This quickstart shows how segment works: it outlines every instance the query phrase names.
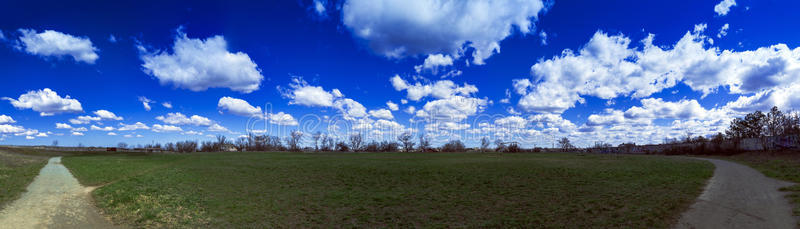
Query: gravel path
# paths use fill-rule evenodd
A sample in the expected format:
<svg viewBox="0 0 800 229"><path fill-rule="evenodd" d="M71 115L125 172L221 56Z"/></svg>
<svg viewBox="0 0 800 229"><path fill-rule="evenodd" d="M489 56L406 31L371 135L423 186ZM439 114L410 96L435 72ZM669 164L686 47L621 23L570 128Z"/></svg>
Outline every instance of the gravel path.
<svg viewBox="0 0 800 229"><path fill-rule="evenodd" d="M783 196L787 194L778 190L782 187L789 186L793 183L772 179L749 167L724 160L696 158L712 162L716 167L713 175L705 189L688 211L683 213L676 228L767 228L776 229L797 227L797 219L792 214L792 208L788 200Z"/></svg>
<svg viewBox="0 0 800 229"><path fill-rule="evenodd" d="M112 224L98 212L91 202L89 194L92 188L83 187L78 182L61 162L61 157L50 158L48 163L29 186L21 198L8 205L0 213L0 227L5 228L114 228Z"/></svg>

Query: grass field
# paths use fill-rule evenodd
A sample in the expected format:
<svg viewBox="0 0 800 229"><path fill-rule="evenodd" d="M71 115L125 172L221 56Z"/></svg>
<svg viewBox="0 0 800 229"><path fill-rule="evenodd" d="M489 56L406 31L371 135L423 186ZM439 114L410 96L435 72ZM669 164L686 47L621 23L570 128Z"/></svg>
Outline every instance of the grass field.
<svg viewBox="0 0 800 229"><path fill-rule="evenodd" d="M39 172L41 168L47 163L47 157L34 156L14 153L0 149L0 209L9 202L18 198L21 193L25 191L27 186Z"/></svg>
<svg viewBox="0 0 800 229"><path fill-rule="evenodd" d="M143 227L188 227L203 226L226 227L514 227L536 226L553 227L669 227L700 193L705 182L713 173L710 163L683 159L647 156L608 156L565 154L407 154L399 153L355 154L240 153L201 153L189 155L113 156L84 156L64 157L63 162L84 185L103 185L92 193L98 205L117 222Z"/></svg>
<svg viewBox="0 0 800 229"><path fill-rule="evenodd" d="M798 183L799 184L787 188L783 191L788 191L793 192L788 196L794 204L794 215L800 215L800 154L779 154L775 155L743 154L721 158L739 162L748 165L770 177L787 181Z"/></svg>

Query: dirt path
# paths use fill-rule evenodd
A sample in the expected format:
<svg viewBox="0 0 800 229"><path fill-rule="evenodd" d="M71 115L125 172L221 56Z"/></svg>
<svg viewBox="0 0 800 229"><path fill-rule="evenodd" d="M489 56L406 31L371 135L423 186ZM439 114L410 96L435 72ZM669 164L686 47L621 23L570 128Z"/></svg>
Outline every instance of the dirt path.
<svg viewBox="0 0 800 229"><path fill-rule="evenodd" d="M91 202L89 192L93 189L81 186L78 182L61 162L61 157L50 158L48 163L29 186L21 198L6 206L0 213L0 227L5 228L115 228L108 220L101 216Z"/></svg>
<svg viewBox="0 0 800 229"><path fill-rule="evenodd" d="M769 178L749 167L728 161L714 159L696 158L712 162L716 168L713 175L705 189L688 211L684 212L675 228L771 228L775 229L784 228L797 228L797 219L792 216L792 207L784 196L786 193L777 191L779 188L792 185L792 183Z"/></svg>

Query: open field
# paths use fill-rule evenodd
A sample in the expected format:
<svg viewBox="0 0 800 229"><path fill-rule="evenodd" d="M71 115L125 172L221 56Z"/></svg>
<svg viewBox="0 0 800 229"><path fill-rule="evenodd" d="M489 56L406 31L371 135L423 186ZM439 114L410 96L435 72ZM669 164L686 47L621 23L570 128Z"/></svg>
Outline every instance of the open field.
<svg viewBox="0 0 800 229"><path fill-rule="evenodd" d="M800 216L800 154L778 154L770 155L748 154L741 154L728 157L719 157L721 158L739 162L748 165L770 177L787 181L790 181L799 184L786 188L784 190L793 192L789 196L794 205L794 215Z"/></svg>
<svg viewBox="0 0 800 229"><path fill-rule="evenodd" d="M0 209L9 202L19 197L21 193L25 191L27 186L39 172L39 170L47 163L47 157L27 155L14 153L0 149Z"/></svg>
<svg viewBox="0 0 800 229"><path fill-rule="evenodd" d="M563 154L415 154L393 153L359 154L335 153L328 154L252 153L203 153L187 155L165 155L135 156L125 155L64 157L63 162L84 185L104 185L93 192L97 205L116 221L137 226L191 227L196 226L237 227L402 227L409 226L442 227L480 226L489 227L539 226L550 227L669 227L699 194L714 168L708 162L652 156L614 156Z"/></svg>

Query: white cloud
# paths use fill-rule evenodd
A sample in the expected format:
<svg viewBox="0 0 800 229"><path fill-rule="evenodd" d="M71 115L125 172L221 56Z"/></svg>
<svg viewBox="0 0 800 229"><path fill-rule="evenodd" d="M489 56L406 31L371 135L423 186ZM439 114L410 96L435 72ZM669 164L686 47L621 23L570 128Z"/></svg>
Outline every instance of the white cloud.
<svg viewBox="0 0 800 229"><path fill-rule="evenodd" d="M483 99L459 96L452 96L448 98L430 101L425 104L421 110L416 111L416 116L424 118L439 120L457 121L461 121L472 115L484 110L488 100Z"/></svg>
<svg viewBox="0 0 800 229"><path fill-rule="evenodd" d="M73 128L72 131L77 132L84 132L88 131L88 129L84 127L80 127L76 128Z"/></svg>
<svg viewBox="0 0 800 229"><path fill-rule="evenodd" d="M11 134L23 132L25 131L25 128L21 126L18 126L6 124L0 124L0 133L5 134Z"/></svg>
<svg viewBox="0 0 800 229"><path fill-rule="evenodd" d="M56 128L59 129L72 129L73 127L71 125L63 123L56 123Z"/></svg>
<svg viewBox="0 0 800 229"><path fill-rule="evenodd" d="M369 111L369 115L370 115L373 117L380 119L385 119L389 120L394 119L394 118L390 110L384 109L379 109L377 110L373 110Z"/></svg>
<svg viewBox="0 0 800 229"><path fill-rule="evenodd" d="M174 113L169 113L165 116L157 116L156 119L161 121L167 124L178 125L190 125L205 126L209 126L214 122L209 119L205 117L197 115L193 115L189 117L179 112Z"/></svg>
<svg viewBox="0 0 800 229"><path fill-rule="evenodd" d="M172 104L169 102L164 102L163 101L162 106L169 109L173 108Z"/></svg>
<svg viewBox="0 0 800 229"><path fill-rule="evenodd" d="M121 127L118 128L118 131L129 131L143 129L150 129L147 125L140 122L136 122L135 124L131 124L129 125L121 123L120 124Z"/></svg>
<svg viewBox="0 0 800 229"><path fill-rule="evenodd" d="M342 7L342 22L356 37L366 40L369 46L375 53L391 58L442 53L455 57L460 57L470 48L474 49L472 62L479 65L492 55L500 51L500 42L510 35L515 30L525 34L531 33L538 15L546 7L541 0L488 1L462 1L452 0L440 1L418 0L403 1L387 0L348 0Z"/></svg>
<svg viewBox="0 0 800 229"><path fill-rule="evenodd" d="M431 84L424 84L417 82L413 85L402 79L398 74L389 79L396 91L406 90L408 100L417 101L427 96L431 96L438 99L448 98L454 96L470 96L474 93L478 92L478 88L476 86L465 83L461 86L456 85L453 81L447 80L441 80Z"/></svg>
<svg viewBox="0 0 800 229"><path fill-rule="evenodd" d="M108 132L107 135L110 136L117 136L117 134L113 132Z"/></svg>
<svg viewBox="0 0 800 229"><path fill-rule="evenodd" d="M310 86L307 82L300 78L294 78L292 84L289 85L291 89L281 90L281 94L285 97L291 99L290 104L295 104L309 106L331 107L333 104L334 94L326 91L321 86ZM337 97L341 97L342 93L335 89L334 92Z"/></svg>
<svg viewBox="0 0 800 229"><path fill-rule="evenodd" d="M94 64L99 57L94 46L89 38L78 37L52 30L46 30L40 33L31 29L21 29L18 31L22 34L19 38L20 49L24 47L24 51L30 54L44 56L44 57L53 56L57 57L70 56L76 61L81 61L90 64Z"/></svg>
<svg viewBox="0 0 800 229"><path fill-rule="evenodd" d="M325 4L323 1L319 0L314 0L314 10L317 14L317 15L322 17L326 16L326 11Z"/></svg>
<svg viewBox="0 0 800 229"><path fill-rule="evenodd" d="M696 91L701 91L705 95L716 92L719 87L725 86L734 94L753 93L779 85L787 85L800 79L800 48L790 49L784 44L780 44L749 51L720 50L714 47L705 48L709 43L707 37L697 32L687 32L670 50L653 45L654 34L642 40L643 48L629 48L630 39L622 35L609 36L599 30L586 45L577 53L570 50L564 50L563 55L540 61L531 67L533 82L538 82L519 100L519 106L527 111L560 113L578 103L584 103L582 96L593 96L603 99L611 99L621 96L629 96L633 98L643 98L682 82ZM703 31L703 25L698 25L696 30Z"/></svg>
<svg viewBox="0 0 800 229"><path fill-rule="evenodd" d="M547 39L547 34L544 30L540 31L539 35L541 44L542 45L544 46L548 44Z"/></svg>
<svg viewBox="0 0 800 229"><path fill-rule="evenodd" d="M416 112L416 108L414 106L411 106L407 107L404 111L409 114L414 114Z"/></svg>
<svg viewBox="0 0 800 229"><path fill-rule="evenodd" d="M155 132L174 132L183 131L181 127L171 125L167 125L153 124L152 128L151 130Z"/></svg>
<svg viewBox="0 0 800 229"><path fill-rule="evenodd" d="M718 14L716 15L722 16L727 15L730 10L731 7L736 6L736 4L735 0L723 0L714 6L714 11Z"/></svg>
<svg viewBox="0 0 800 229"><path fill-rule="evenodd" d="M453 65L453 61L452 57L448 55L436 54L430 54L424 61L423 65L418 65L414 67L418 73L424 70L429 70L435 73L438 72L439 68Z"/></svg>
<svg viewBox="0 0 800 229"><path fill-rule="evenodd" d="M35 136L38 137L48 137L48 134L46 133L39 133Z"/></svg>
<svg viewBox="0 0 800 229"><path fill-rule="evenodd" d="M218 124L214 123L208 127L208 131L215 132L230 132L227 128Z"/></svg>
<svg viewBox="0 0 800 229"><path fill-rule="evenodd" d="M54 91L48 88L36 91L28 91L27 93L23 94L16 100L11 98L6 97L2 98L9 101L15 107L19 109L31 109L35 111L40 112L40 116L51 116L58 113L74 113L83 111L81 104L78 100L72 98L68 95L62 98Z"/></svg>
<svg viewBox="0 0 800 229"><path fill-rule="evenodd" d="M221 97L218 103L218 109L225 110L230 113L236 115L247 117L258 117L262 116L263 112L260 106L259 107L255 107L251 105L246 101L241 99L229 97Z"/></svg>
<svg viewBox="0 0 800 229"><path fill-rule="evenodd" d="M113 131L114 129L113 127L109 126L104 127L100 127L95 125L91 125L90 129L92 130L99 131Z"/></svg>
<svg viewBox="0 0 800 229"><path fill-rule="evenodd" d="M32 140L36 138L33 136L26 136L25 138L28 140Z"/></svg>
<svg viewBox="0 0 800 229"><path fill-rule="evenodd" d="M181 134L186 135L201 135L205 134L203 132L193 131L184 131L186 132L182 132Z"/></svg>
<svg viewBox="0 0 800 229"><path fill-rule="evenodd" d="M338 99L334 102L333 106L338 109L345 119L362 118L367 116L366 108L358 102L348 98Z"/></svg>
<svg viewBox="0 0 800 229"><path fill-rule="evenodd" d="M720 29L718 34L717 35L718 38L721 38L727 35L727 32L729 28L730 27L728 23L725 23Z"/></svg>
<svg viewBox="0 0 800 229"><path fill-rule="evenodd" d="M267 114L267 119L273 124L279 125L294 126L298 125L298 123L294 118L294 117L289 114L282 112L278 112L280 113L272 114Z"/></svg>
<svg viewBox="0 0 800 229"><path fill-rule="evenodd" d="M74 136L84 136L84 133L80 132L72 132L71 134Z"/></svg>
<svg viewBox="0 0 800 229"><path fill-rule="evenodd" d="M389 110L394 111L395 111L399 110L399 106L391 101L387 101L386 104L389 109Z"/></svg>
<svg viewBox="0 0 800 229"><path fill-rule="evenodd" d="M409 101L405 99L401 99L401 104L407 104L408 102Z"/></svg>
<svg viewBox="0 0 800 229"><path fill-rule="evenodd" d="M264 77L258 67L246 53L240 52L232 53L228 51L226 42L223 36L215 36L205 39L191 39L179 28L173 47L173 54L163 51L150 52L140 45L142 65L146 73L159 79L161 84L171 84L179 88L184 88L193 91L204 91L210 88L225 88L244 93L249 93L259 89L260 84Z"/></svg>
<svg viewBox="0 0 800 229"><path fill-rule="evenodd" d="M105 110L98 110L93 113L98 117L102 119L115 120L121 120L124 118L120 117L119 117L112 112Z"/></svg>
<svg viewBox="0 0 800 229"><path fill-rule="evenodd" d="M646 98L648 99L641 99L642 107L635 106L628 109L624 114L625 118L638 119L644 118L653 119L691 119L702 118L710 112L705 109L695 100L682 100L675 102L667 102L660 98Z"/></svg>
<svg viewBox="0 0 800 229"><path fill-rule="evenodd" d="M5 115L0 115L0 124L5 124L16 123L16 122L12 117Z"/></svg>
<svg viewBox="0 0 800 229"><path fill-rule="evenodd" d="M74 119L70 119L69 122L75 125L87 124L92 122L93 121L100 121L101 119L100 117L86 116L78 116L78 117Z"/></svg>
<svg viewBox="0 0 800 229"><path fill-rule="evenodd" d="M142 102L143 106L146 111L150 111L151 109L150 103L151 103L155 102L143 96L141 96L137 98L140 100L138 101Z"/></svg>

